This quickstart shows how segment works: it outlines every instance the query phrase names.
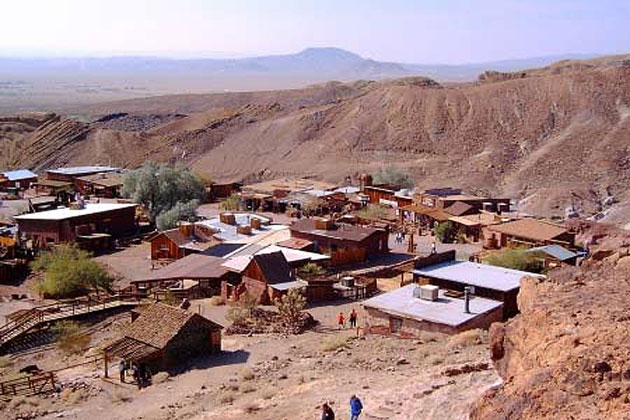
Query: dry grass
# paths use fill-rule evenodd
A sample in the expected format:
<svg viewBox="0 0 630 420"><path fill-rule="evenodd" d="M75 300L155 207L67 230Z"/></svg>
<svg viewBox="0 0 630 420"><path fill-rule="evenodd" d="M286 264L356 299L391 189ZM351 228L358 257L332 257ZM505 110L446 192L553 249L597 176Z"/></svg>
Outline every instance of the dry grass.
<svg viewBox="0 0 630 420"><path fill-rule="evenodd" d="M210 305L215 306L219 306L224 305L225 302L221 296L214 296L210 298L209 297L209 301Z"/></svg>
<svg viewBox="0 0 630 420"><path fill-rule="evenodd" d="M39 403L36 399L20 396L11 399L7 407L14 410L22 409L29 410L38 407Z"/></svg>
<svg viewBox="0 0 630 420"><path fill-rule="evenodd" d="M256 391L257 389L254 385L250 384L246 384L240 387L241 392L246 393L251 393Z"/></svg>
<svg viewBox="0 0 630 420"><path fill-rule="evenodd" d="M152 382L155 384L159 384L165 382L169 379L169 374L166 372L159 372L152 376Z"/></svg>
<svg viewBox="0 0 630 420"><path fill-rule="evenodd" d="M484 331L477 329L471 330L465 331L451 337L448 342L448 346L452 348L457 347L468 347L480 344L483 342Z"/></svg>
<svg viewBox="0 0 630 420"><path fill-rule="evenodd" d="M0 358L0 369L6 368L12 365L12 361L7 356L3 356L1 357Z"/></svg>
<svg viewBox="0 0 630 420"><path fill-rule="evenodd" d="M248 369L244 369L241 373L241 379L245 381L249 381L255 379L255 374L252 370Z"/></svg>
<svg viewBox="0 0 630 420"><path fill-rule="evenodd" d="M444 361L443 357L440 355L434 354L429 356L424 360L430 365L439 365L443 363Z"/></svg>
<svg viewBox="0 0 630 420"><path fill-rule="evenodd" d="M266 390L266 391L261 394L263 395L261 395L264 400L268 400L274 397L275 395L275 393L271 390Z"/></svg>
<svg viewBox="0 0 630 420"><path fill-rule="evenodd" d="M322 350L327 352L334 351L338 349L347 347L348 340L348 336L335 336L327 339L322 343Z"/></svg>
<svg viewBox="0 0 630 420"><path fill-rule="evenodd" d="M219 397L219 402L223 404L231 404L233 403L235 399L235 395L231 392L224 392L226 393L222 393Z"/></svg>
<svg viewBox="0 0 630 420"><path fill-rule="evenodd" d="M115 389L112 394L111 398L113 402L129 402L133 399L130 392L126 389Z"/></svg>

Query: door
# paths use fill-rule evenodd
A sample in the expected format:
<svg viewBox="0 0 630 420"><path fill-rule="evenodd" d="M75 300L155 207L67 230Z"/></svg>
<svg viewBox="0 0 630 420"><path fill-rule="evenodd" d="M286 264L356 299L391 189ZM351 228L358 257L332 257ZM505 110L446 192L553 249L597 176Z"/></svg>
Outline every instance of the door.
<svg viewBox="0 0 630 420"><path fill-rule="evenodd" d="M390 317L390 332L393 333L400 333L402 329L403 322L402 318L394 317Z"/></svg>

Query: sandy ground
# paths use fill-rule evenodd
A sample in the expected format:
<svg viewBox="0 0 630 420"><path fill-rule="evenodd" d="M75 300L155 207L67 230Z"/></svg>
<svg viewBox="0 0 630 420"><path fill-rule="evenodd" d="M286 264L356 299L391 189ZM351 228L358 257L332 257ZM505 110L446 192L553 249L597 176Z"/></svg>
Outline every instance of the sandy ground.
<svg viewBox="0 0 630 420"><path fill-rule="evenodd" d="M297 336L284 337L279 335L243 336L226 336L223 340L224 352L220 355L190 362L186 371L172 376L166 381L141 390L130 384L119 384L114 363L110 370L111 381L102 380L102 366L96 368L94 364L59 372L59 379L66 384L80 384L80 390L67 390L54 397L18 399L4 407L0 415L1 419L16 419L25 414L34 413L32 418L53 419L57 418L110 420L119 419L288 419L319 419L318 406L324 401L330 401L340 419L347 415L347 399L355 392L364 402L366 419L417 420L450 420L465 419L469 404L498 379L493 371L485 369L476 372L451 376L443 374L446 368L469 363L488 362L485 337L476 332L451 339L445 336L427 333L419 339L402 339L374 336L356 338L356 331L337 329L335 318L339 311L349 312L353 307L359 309L359 326L363 320L364 314L357 301L335 305L313 307L308 309L321 324L314 330ZM63 364L76 363L81 357L64 360L52 344L42 351L13 358L12 370L34 362L46 369ZM92 345L97 348L106 340L121 334L127 319L119 316L117 321L94 334ZM226 307L213 307L206 301L195 301L192 308L221 323L225 322Z"/></svg>

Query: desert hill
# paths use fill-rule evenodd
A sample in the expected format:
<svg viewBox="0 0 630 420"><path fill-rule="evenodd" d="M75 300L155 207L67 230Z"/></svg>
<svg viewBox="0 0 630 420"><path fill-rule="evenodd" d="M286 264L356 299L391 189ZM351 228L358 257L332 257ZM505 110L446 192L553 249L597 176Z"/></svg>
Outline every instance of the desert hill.
<svg viewBox="0 0 630 420"><path fill-rule="evenodd" d="M625 212L614 212L630 198L625 188L630 177L630 66L627 55L583 61L562 61L544 68L509 73L485 72L476 83L440 84L422 77L346 83L333 82L292 90L152 97L85 106L70 110L71 119L52 114L30 121L17 137L13 131L14 122L4 122L0 132L14 133L3 140L3 166L40 168L62 164L101 163L133 167L148 159L185 163L220 180L268 178L283 175L313 176L336 181L392 163L412 173L419 186L452 185L521 199L520 209L536 214L563 216L566 207L573 203L584 215L604 211L623 222ZM607 205L620 201L611 211Z"/></svg>

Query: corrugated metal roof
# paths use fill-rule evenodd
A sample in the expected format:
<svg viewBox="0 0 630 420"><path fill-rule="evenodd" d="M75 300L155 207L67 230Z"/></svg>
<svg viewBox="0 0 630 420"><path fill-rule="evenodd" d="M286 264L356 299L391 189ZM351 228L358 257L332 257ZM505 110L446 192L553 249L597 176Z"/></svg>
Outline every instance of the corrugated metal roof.
<svg viewBox="0 0 630 420"><path fill-rule="evenodd" d="M561 261L568 260L574 258L578 255L577 254L559 245L549 245L540 247L532 248L526 251L532 253L541 252L551 256Z"/></svg>
<svg viewBox="0 0 630 420"><path fill-rule="evenodd" d="M40 212L22 215L13 217L16 220L62 220L92 214L96 214L116 210L127 208L136 207L136 204L104 203L87 203L83 209L77 209L63 208Z"/></svg>
<svg viewBox="0 0 630 420"><path fill-rule="evenodd" d="M29 170L25 169L19 169L21 170L5 171L1 173L10 181L18 181L24 179L37 178L37 174Z"/></svg>
<svg viewBox="0 0 630 420"><path fill-rule="evenodd" d="M476 286L499 291L509 291L519 288L521 279L528 276L543 278L546 276L538 274L489 265L463 261L450 261L444 263L423 267L419 269L413 270L414 274L427 277L446 280L469 285Z"/></svg>
<svg viewBox="0 0 630 420"><path fill-rule="evenodd" d="M47 172L56 174L71 175L78 175L85 174L85 175L98 172L108 172L117 171L121 169L119 168L108 166L77 166L75 167L65 167L59 168L52 170L48 170Z"/></svg>

